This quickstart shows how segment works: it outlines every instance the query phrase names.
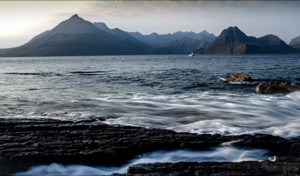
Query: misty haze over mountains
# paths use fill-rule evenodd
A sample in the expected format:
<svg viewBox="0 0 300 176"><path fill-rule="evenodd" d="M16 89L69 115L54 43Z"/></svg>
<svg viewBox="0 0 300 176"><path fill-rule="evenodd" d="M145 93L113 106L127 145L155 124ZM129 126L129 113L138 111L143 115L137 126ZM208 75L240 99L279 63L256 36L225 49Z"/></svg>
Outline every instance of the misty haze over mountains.
<svg viewBox="0 0 300 176"><path fill-rule="evenodd" d="M31 56L78 56L101 55L126 55L149 54L186 54L191 52L205 54L254 54L277 53L290 53L299 52L296 48L300 47L300 37L296 38L291 41L290 46L288 45L278 37L270 34L259 38L252 37L245 34L237 27L231 27L224 29L218 37L205 31L197 33L193 32L178 32L171 34L162 34L152 33L148 35L144 35L138 32L127 32L118 28L110 29L105 23L101 22L92 23L81 18L77 15L74 15L70 18L62 22L52 29L44 32L36 36L28 42L21 46L13 48L0 50L0 56L10 57Z"/></svg>
<svg viewBox="0 0 300 176"><path fill-rule="evenodd" d="M290 43L288 44L291 46L295 48L296 48L300 49L300 35L292 39Z"/></svg>

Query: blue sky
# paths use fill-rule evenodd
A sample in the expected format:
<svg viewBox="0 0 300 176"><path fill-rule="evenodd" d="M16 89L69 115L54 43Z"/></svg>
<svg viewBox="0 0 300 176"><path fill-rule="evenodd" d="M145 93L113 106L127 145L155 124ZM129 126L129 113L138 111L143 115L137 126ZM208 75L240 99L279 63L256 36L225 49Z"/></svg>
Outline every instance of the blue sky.
<svg viewBox="0 0 300 176"><path fill-rule="evenodd" d="M178 31L189 31L200 32L205 30L218 36L222 30L230 26L237 26L248 35L259 37L268 34L273 34L278 36L288 43L293 38L300 35L300 1L121 1L117 1L0 1L0 20L1 24L0 33L0 48L14 47L24 44L36 35L46 30L51 29L62 21L67 19L74 14L78 14L81 17L92 22L104 22L111 28L117 27L127 31L138 31L144 34L155 32L162 34L171 33Z"/></svg>

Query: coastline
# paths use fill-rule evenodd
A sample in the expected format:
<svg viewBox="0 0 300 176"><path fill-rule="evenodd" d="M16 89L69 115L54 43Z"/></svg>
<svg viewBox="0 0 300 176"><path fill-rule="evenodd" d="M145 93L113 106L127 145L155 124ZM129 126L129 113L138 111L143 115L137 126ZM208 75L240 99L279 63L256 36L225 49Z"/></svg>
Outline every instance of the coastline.
<svg viewBox="0 0 300 176"><path fill-rule="evenodd" d="M25 119L9 118L0 120L0 170L2 175L8 175L18 172L25 171L32 166L39 164L49 164L53 163L70 164L78 164L110 166L120 166L137 155L158 150L170 150L187 149L199 151L218 146L225 142L234 142L234 146L241 148L256 148L268 150L271 156L277 156L276 162L267 161L259 162L247 161L236 163L232 162L216 163L212 162L204 163L182 163L183 167L179 167L180 163L170 164L166 163L130 166L127 174L137 174L137 170L145 172L142 168L147 171L146 165L150 167L156 165L166 168L170 167L175 168L175 172L184 172L186 168L194 167L195 172L206 168L206 170L211 167L219 167L229 175L234 168L240 168L236 172L240 174L245 172L240 167L245 167L256 168L256 172L259 172L261 167L265 167L274 168L270 170L271 174L277 168L286 167L282 171L290 171L294 174L300 174L300 171L293 169L299 167L300 155L298 151L300 138L285 138L264 134L229 136L188 133L178 133L170 130L156 129L147 129L139 127L123 126L115 126L107 125L95 120L88 120L76 122L44 119ZM152 173L157 172L152 168Z"/></svg>

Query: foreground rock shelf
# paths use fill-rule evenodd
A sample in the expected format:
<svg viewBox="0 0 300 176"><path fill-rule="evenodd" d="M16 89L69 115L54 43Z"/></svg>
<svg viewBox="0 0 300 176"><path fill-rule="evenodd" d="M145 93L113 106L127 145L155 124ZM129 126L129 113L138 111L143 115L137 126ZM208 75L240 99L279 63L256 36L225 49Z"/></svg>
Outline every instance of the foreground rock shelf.
<svg viewBox="0 0 300 176"><path fill-rule="evenodd" d="M15 119L0 119L0 175L9 174L26 170L33 165L42 164L49 164L54 162L64 164L78 164L112 166L122 165L139 154L160 150L190 149L197 150L201 150L218 146L222 143L236 141L234 145L238 147L255 148L265 149L270 151L270 155L276 155L278 159L273 164L283 165L282 162L291 163L291 168L295 166L300 159L299 148L300 138L286 139L270 135L258 134L254 136L250 135L232 136L210 135L208 134L202 135L187 133L178 133L169 130L149 129L125 126L111 126L95 121L85 121L77 122L41 119L37 120ZM134 174L138 169L147 168L142 165L131 166L128 174ZM238 164L232 163L224 163L224 173L230 167L238 169ZM200 163L185 163L186 168L197 166L202 167ZM164 167L173 166L177 168L176 164L158 164ZM258 167L258 162L242 162L248 163L254 167ZM219 167L220 163L216 163L211 167ZM283 166L290 167L288 164ZM152 165L147 165L153 167Z"/></svg>
<svg viewBox="0 0 300 176"><path fill-rule="evenodd" d="M161 176L165 175L172 176L180 176L184 175L193 176L206 176L215 175L230 176L234 175L245 176L253 175L258 176L274 175L278 176L287 175L300 175L300 163L275 162L265 161L262 162L248 161L246 162L233 163L229 162L216 162L194 163L190 162L170 163L162 163L144 164L140 164L129 167L127 175L134 176L140 175L147 176L155 176L159 175Z"/></svg>

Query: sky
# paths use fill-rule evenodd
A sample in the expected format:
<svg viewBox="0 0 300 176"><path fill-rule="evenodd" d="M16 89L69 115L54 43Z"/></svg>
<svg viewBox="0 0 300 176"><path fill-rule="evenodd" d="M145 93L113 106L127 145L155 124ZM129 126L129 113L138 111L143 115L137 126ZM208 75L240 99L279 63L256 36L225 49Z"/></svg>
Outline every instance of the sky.
<svg viewBox="0 0 300 176"><path fill-rule="evenodd" d="M109 1L77 1L70 1L0 1L0 48L7 48L19 46L27 42L35 36L45 31L53 28L58 24L76 14L88 21L95 22L104 22L108 27L113 28L117 27L123 30L133 32L137 31L143 34L148 34L155 32L160 34L173 33L177 31L189 31L200 32L205 30L218 36L222 30L230 26L238 26L246 35L251 36L260 37L270 33L276 35L288 43L293 38L300 35L300 1L272 1L268 0L262 1L257 0L253 1L239 0L241 1L216 1L194 1L170 1L132 1L125 0Z"/></svg>

